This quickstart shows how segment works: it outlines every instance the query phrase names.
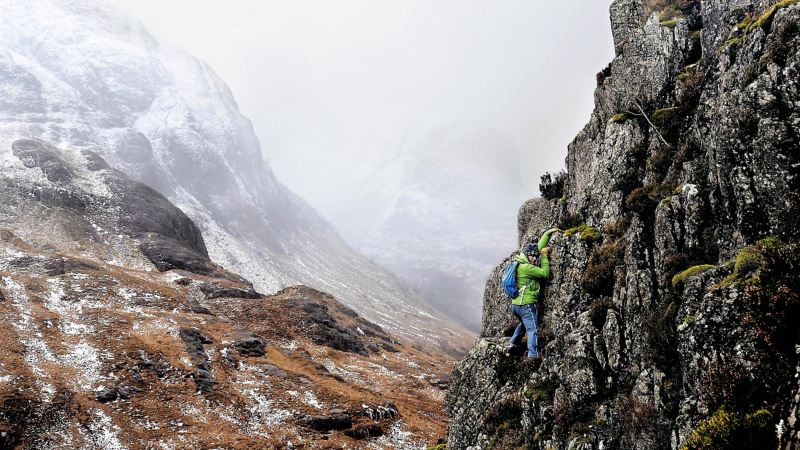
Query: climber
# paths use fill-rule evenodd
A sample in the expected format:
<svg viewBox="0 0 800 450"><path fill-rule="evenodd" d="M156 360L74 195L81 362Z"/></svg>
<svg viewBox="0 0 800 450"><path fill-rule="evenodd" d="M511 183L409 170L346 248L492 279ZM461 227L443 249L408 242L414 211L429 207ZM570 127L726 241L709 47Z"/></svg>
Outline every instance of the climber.
<svg viewBox="0 0 800 450"><path fill-rule="evenodd" d="M523 251L516 256L516 261L520 262L517 268L517 285L520 291L518 296L512 300L512 313L520 322L517 326L506 350L506 354L510 356L512 351L516 348L523 335L527 332L528 358L541 358L537 346L537 312L536 305L540 292L540 281L548 278L550 273L549 266L549 249L547 245L552 234L561 230L557 228L551 228L544 233L537 244L528 244ZM539 256L539 266L535 265Z"/></svg>

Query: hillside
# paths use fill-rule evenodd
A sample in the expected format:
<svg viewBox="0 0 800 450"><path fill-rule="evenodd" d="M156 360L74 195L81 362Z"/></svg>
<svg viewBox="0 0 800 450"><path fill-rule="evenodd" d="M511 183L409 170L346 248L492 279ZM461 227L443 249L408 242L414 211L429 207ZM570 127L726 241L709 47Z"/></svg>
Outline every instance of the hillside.
<svg viewBox="0 0 800 450"><path fill-rule="evenodd" d="M271 296L258 293L250 282L212 262L198 226L163 196L110 167L101 157L89 151L62 150L37 139L0 142L0 324L0 449L250 448L418 448L442 435L447 419L440 404L452 360L440 352L423 352L414 342L396 338L329 295L304 286L289 287Z"/></svg>
<svg viewBox="0 0 800 450"><path fill-rule="evenodd" d="M203 234L209 255L216 263L249 279L260 292L273 293L293 284L304 284L328 292L381 326L431 347L443 346L453 354L462 352L469 344L471 334L428 305L393 274L347 246L330 224L277 180L264 159L250 121L240 113L232 92L208 65L185 52L158 41L132 17L98 0L0 1L4 25L0 30L0 137L9 142L18 139L41 139L67 149L93 151L136 181L143 182L165 196L195 222Z"/></svg>

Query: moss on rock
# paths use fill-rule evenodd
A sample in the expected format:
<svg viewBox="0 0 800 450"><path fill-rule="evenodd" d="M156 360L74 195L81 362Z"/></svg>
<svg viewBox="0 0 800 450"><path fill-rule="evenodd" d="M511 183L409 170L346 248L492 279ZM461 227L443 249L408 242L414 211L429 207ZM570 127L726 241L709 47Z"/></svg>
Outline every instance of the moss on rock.
<svg viewBox="0 0 800 450"><path fill-rule="evenodd" d="M757 282L755 273L760 269L764 251L771 250L782 246L785 244L777 238L773 237L768 237L758 241L755 244L744 247L738 253L733 264L733 273L724 279L721 285L729 285L735 283L743 283L750 284Z"/></svg>
<svg viewBox="0 0 800 450"><path fill-rule="evenodd" d="M725 450L759 448L775 448L776 444L775 435L772 431L772 421L773 415L769 411L762 409L746 415L733 413L729 413L725 408L720 408L714 415L700 423L691 433L689 437L680 450Z"/></svg>
<svg viewBox="0 0 800 450"><path fill-rule="evenodd" d="M708 264L702 264L693 266L673 276L672 281L673 286L676 286L684 282L689 278L699 275L709 270L717 267L716 265Z"/></svg>
<svg viewBox="0 0 800 450"><path fill-rule="evenodd" d="M596 228L590 226L586 224L584 224L568 229L564 234L565 236L570 237L577 234L579 239L586 242L591 243L599 241L602 237L600 231Z"/></svg>
<svg viewBox="0 0 800 450"><path fill-rule="evenodd" d="M613 115L610 119L611 124L612 123L619 123L625 121L628 117L627 113L620 113Z"/></svg>
<svg viewBox="0 0 800 450"><path fill-rule="evenodd" d="M679 109L678 107L669 107L667 108L662 108L655 110L652 115L652 119L654 123L659 124L663 124L667 122L673 118L677 113Z"/></svg>

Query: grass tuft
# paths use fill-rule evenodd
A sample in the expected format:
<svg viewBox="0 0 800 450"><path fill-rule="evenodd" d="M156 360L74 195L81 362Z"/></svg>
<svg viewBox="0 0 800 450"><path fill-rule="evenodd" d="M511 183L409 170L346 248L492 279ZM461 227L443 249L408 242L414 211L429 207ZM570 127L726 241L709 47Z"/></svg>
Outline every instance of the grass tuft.
<svg viewBox="0 0 800 450"><path fill-rule="evenodd" d="M716 265L708 264L703 264L699 265L693 266L673 276L672 281L673 286L677 286L681 283L685 282L689 278L699 275L709 270L717 267Z"/></svg>

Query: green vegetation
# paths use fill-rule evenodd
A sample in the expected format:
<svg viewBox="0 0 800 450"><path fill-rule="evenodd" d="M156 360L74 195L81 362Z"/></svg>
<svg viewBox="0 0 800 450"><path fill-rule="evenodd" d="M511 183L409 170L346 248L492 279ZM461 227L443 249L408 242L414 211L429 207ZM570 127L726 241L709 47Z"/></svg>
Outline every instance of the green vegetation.
<svg viewBox="0 0 800 450"><path fill-rule="evenodd" d="M554 397L558 384L551 378L546 378L526 387L523 392L523 396L528 399L538 402L545 401L552 401Z"/></svg>
<svg viewBox="0 0 800 450"><path fill-rule="evenodd" d="M759 27L765 27L771 25L771 22L774 15L778 10L800 2L800 0L783 0L768 8L759 18L752 23L747 26L747 32L751 31Z"/></svg>
<svg viewBox="0 0 800 450"><path fill-rule="evenodd" d="M692 432L680 450L726 450L760 448L774 448L777 444L772 428L772 420L773 416L769 411L762 409L746 415L727 412L725 408L720 408L714 415L699 424Z"/></svg>
<svg viewBox="0 0 800 450"><path fill-rule="evenodd" d="M678 107L670 107L658 109L653 113L652 118L653 122L657 124L663 124L667 122L673 118L677 113L679 109Z"/></svg>
<svg viewBox="0 0 800 450"><path fill-rule="evenodd" d="M754 273L760 269L763 257L765 251L773 250L784 245L780 240L774 237L767 237L757 242L753 245L746 246L739 251L734 261L733 273L727 277L722 282L723 286L736 283L751 284L757 282ZM751 277L747 276L754 275Z"/></svg>
<svg viewBox="0 0 800 450"><path fill-rule="evenodd" d="M696 322L697 318L695 315L688 315L684 317L683 324L691 326L692 325Z"/></svg>
<svg viewBox="0 0 800 450"><path fill-rule="evenodd" d="M622 265L625 249L624 243L620 241L612 241L604 244L594 249L591 254L586 268L581 276L581 287L589 294L593 297L597 298L605 296L608 297L612 296L616 280L616 270L617 266Z"/></svg>
<svg viewBox="0 0 800 450"><path fill-rule="evenodd" d="M720 48L721 50L734 45L742 45L746 43L748 34L758 28L765 28L770 27L775 14L779 10L800 2L800 0L782 0L768 7L761 16L754 20L750 15L746 16L741 22L737 24L735 29L729 34L728 39Z"/></svg>
<svg viewBox="0 0 800 450"><path fill-rule="evenodd" d="M508 422L504 422L496 428L491 440L487 446L485 450L491 450L497 445L499 440L503 438L503 437L510 428L510 424Z"/></svg>
<svg viewBox="0 0 800 450"><path fill-rule="evenodd" d="M708 264L702 264L693 266L673 276L672 281L673 286L677 286L681 283L685 282L689 278L699 275L709 270L717 267L716 265Z"/></svg>
<svg viewBox="0 0 800 450"><path fill-rule="evenodd" d="M426 448L426 450L445 450L447 449L447 445L445 442L444 444L440 444L432 446Z"/></svg>
<svg viewBox="0 0 800 450"><path fill-rule="evenodd" d="M624 121L628 119L628 114L626 113L619 113L614 115L610 118L610 122L615 123L623 122Z"/></svg>
<svg viewBox="0 0 800 450"><path fill-rule="evenodd" d="M696 42L700 41L701 37L701 32L702 31L698 30L692 33L690 37L692 41Z"/></svg>
<svg viewBox="0 0 800 450"><path fill-rule="evenodd" d="M670 28L675 28L677 25L677 19L670 19L668 20L662 21L661 20L660 25L663 26Z"/></svg>
<svg viewBox="0 0 800 450"><path fill-rule="evenodd" d="M541 176L539 187L542 197L548 200L556 200L564 197L564 190L568 175L567 172L563 170L553 175L548 172Z"/></svg>
<svg viewBox="0 0 800 450"><path fill-rule="evenodd" d="M598 242L602 237L600 231L596 228L590 226L586 224L584 224L568 229L564 234L565 236L570 237L576 234L578 234L579 239L588 243Z"/></svg>

